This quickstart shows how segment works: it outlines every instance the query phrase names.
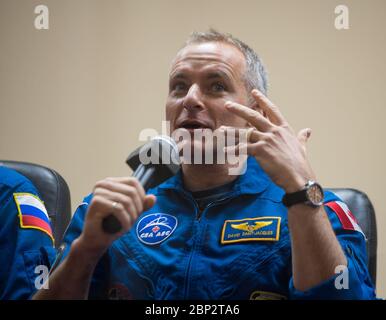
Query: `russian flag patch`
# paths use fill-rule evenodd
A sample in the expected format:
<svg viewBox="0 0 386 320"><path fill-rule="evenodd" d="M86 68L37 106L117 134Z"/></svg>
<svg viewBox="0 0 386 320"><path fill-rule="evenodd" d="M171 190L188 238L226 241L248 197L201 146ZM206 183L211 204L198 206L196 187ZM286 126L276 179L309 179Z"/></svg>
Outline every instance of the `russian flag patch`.
<svg viewBox="0 0 386 320"><path fill-rule="evenodd" d="M28 193L14 193L14 197L18 211L20 222L20 228L26 228L35 229L45 232L54 242L53 234L49 217L45 207L42 201L35 195Z"/></svg>
<svg viewBox="0 0 386 320"><path fill-rule="evenodd" d="M347 205L343 202L339 201L334 201L332 202L326 203L325 206L326 206L333 210L338 217L342 225L343 229L348 230L356 231L361 233L365 238L366 240L366 237L364 233L358 223L355 217L351 212Z"/></svg>

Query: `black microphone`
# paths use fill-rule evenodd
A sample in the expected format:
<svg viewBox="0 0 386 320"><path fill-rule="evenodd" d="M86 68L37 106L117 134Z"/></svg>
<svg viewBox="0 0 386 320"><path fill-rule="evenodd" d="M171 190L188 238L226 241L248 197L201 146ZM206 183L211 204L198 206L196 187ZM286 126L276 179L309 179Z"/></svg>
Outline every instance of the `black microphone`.
<svg viewBox="0 0 386 320"><path fill-rule="evenodd" d="M177 173L180 167L179 154L178 148L174 140L168 136L156 136L149 142L133 151L127 158L126 162L131 168L134 171L132 176L138 179L145 191L160 184ZM122 227L118 219L112 214L111 214L102 220L102 228L106 233L113 234L120 231Z"/></svg>

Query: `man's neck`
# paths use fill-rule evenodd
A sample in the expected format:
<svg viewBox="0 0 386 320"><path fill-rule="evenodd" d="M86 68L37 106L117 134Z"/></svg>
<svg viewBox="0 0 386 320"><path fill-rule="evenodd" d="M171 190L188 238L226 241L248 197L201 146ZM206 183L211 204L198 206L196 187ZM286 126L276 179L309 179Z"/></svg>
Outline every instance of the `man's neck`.
<svg viewBox="0 0 386 320"><path fill-rule="evenodd" d="M183 179L184 185L186 189L192 192L206 190L214 188L225 184L235 180L238 176L229 174L229 168L227 164L199 165L191 165L183 164L182 167Z"/></svg>

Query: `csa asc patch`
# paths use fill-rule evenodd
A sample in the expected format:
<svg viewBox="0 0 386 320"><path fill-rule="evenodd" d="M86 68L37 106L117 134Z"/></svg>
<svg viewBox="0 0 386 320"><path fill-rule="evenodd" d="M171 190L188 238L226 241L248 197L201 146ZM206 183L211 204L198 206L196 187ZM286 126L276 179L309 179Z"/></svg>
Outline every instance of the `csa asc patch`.
<svg viewBox="0 0 386 320"><path fill-rule="evenodd" d="M240 242L251 241L278 241L280 233L280 227L281 217L259 217L257 218L251 218L236 220L226 220L224 223L221 238L221 243L223 244Z"/></svg>
<svg viewBox="0 0 386 320"><path fill-rule="evenodd" d="M164 241L173 233L177 226L177 218L171 215L162 213L155 213L144 216L138 223L136 229L138 239L142 242L149 245L153 245L158 244Z"/></svg>

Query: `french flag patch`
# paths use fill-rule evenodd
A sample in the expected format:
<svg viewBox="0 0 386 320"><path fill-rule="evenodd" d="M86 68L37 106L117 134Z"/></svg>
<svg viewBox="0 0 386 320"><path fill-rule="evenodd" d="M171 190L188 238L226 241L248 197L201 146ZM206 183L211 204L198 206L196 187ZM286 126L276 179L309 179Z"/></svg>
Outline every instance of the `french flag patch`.
<svg viewBox="0 0 386 320"><path fill-rule="evenodd" d="M361 233L364 237L366 240L366 237L353 214L351 212L347 205L343 202L339 201L334 201L332 202L326 203L325 206L326 206L333 210L338 217L342 225L343 229L348 230L356 231Z"/></svg>
<svg viewBox="0 0 386 320"><path fill-rule="evenodd" d="M52 230L49 217L45 207L42 201L35 195L28 193L15 193L14 196L19 215L21 228L26 228L37 229L44 232L54 241Z"/></svg>

